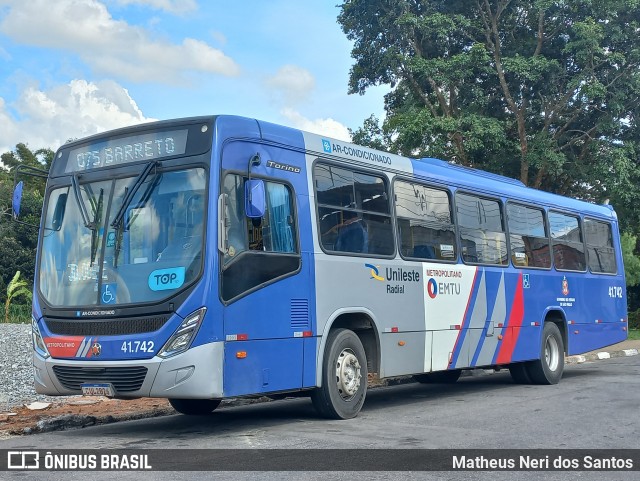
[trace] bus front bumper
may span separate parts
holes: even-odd
[[[223,366],[224,346],[222,342],[214,342],[192,348],[181,354],[165,359],[156,356],[150,359],[119,361],[80,361],[49,358],[45,359],[34,352],[34,380],[36,393],[54,396],[61,395],[76,395],[81,394],[79,383],[111,383],[115,388],[116,396],[126,398],[147,397],[189,399],[211,399],[223,397]],[[141,368],[147,368],[140,386]],[[137,379],[127,379],[129,371]],[[120,391],[117,386],[127,386],[126,390]],[[109,379],[110,373],[114,373],[113,379]],[[57,366],[58,376],[53,368]],[[136,390],[130,390],[132,385]]]

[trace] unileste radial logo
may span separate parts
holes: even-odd
[[[370,279],[387,283],[386,284],[386,292],[389,294],[404,294],[406,286],[412,283],[420,283],[420,272],[414,269],[395,266],[389,266],[384,268],[384,275],[380,275],[380,266],[376,266],[372,264],[363,264],[370,271]]]
[[[384,281],[385,279],[381,276],[379,274],[379,266],[377,266],[370,264],[365,264],[365,267],[369,268],[370,270],[371,277],[369,278],[374,279],[380,281]]]

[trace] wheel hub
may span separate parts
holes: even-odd
[[[349,349],[344,349],[338,357],[336,365],[336,376],[337,386],[340,394],[343,399],[346,400],[353,398],[359,389],[361,381],[361,366],[355,354]]]
[[[559,359],[560,354],[559,351],[559,347],[556,339],[551,336],[549,336],[546,341],[545,346],[545,360],[548,367],[551,371],[555,371],[558,369]]]

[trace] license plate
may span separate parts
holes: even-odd
[[[112,384],[108,383],[100,383],[98,384],[82,384],[81,387],[83,395],[88,396],[103,396],[112,397],[116,394]]]

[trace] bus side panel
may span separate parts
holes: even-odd
[[[318,335],[323,334],[335,322],[339,323],[355,314],[369,317],[380,340],[380,377],[387,377],[391,375],[412,374],[423,371],[425,365],[430,366],[430,356],[425,346],[425,290],[422,274],[422,266],[417,263],[403,263],[393,259],[354,257],[316,253],[316,270]],[[318,361],[321,366],[325,345],[320,346]],[[398,341],[405,341],[405,346],[399,346]],[[322,370],[318,368],[317,379]]]
[[[522,274],[514,271],[487,267],[478,270],[473,285],[473,289],[466,308],[463,327],[452,356],[452,367],[459,368],[489,366],[495,364],[505,364],[519,360],[518,356],[533,351],[538,353],[539,334],[522,328],[530,325],[525,316],[525,292]],[[519,350],[515,350],[518,345],[522,346]]]
[[[302,372],[300,368],[300,360],[303,356],[303,338],[298,338],[283,339],[261,340],[238,342],[226,342],[224,353],[224,397],[280,391],[291,389],[292,385],[302,386]]]
[[[605,346],[626,340],[627,336],[627,332],[622,329],[626,328],[626,323],[594,323],[585,324],[573,324],[569,326],[569,353],[570,355],[583,353],[605,347]]]
[[[409,373],[421,373],[430,370],[430,356],[426,356],[427,352],[425,346],[431,347],[431,332],[405,332],[401,333],[382,333],[380,339],[381,349],[386,357],[384,368],[383,377],[402,375]]]
[[[312,387],[316,385],[316,364],[318,357],[319,338],[315,337],[309,337],[303,339],[303,364],[302,383],[302,387]]]
[[[541,332],[542,326],[523,325],[519,329],[518,336],[509,362],[527,361],[539,358],[540,352]],[[514,328],[510,328],[504,337],[510,336],[514,336]]]
[[[425,263],[423,273],[425,285],[425,312],[427,329],[434,329],[432,353],[432,371],[468,367],[470,347],[473,342],[473,350],[479,339],[470,332],[485,325],[486,317],[486,290],[482,281],[484,271],[474,266],[456,265],[444,265]]]
[[[433,331],[432,358],[432,363],[431,367],[433,371],[440,371],[448,369],[453,358],[454,350],[460,331],[454,330]],[[464,365],[469,356],[465,353],[464,355],[460,355],[461,361]]]

